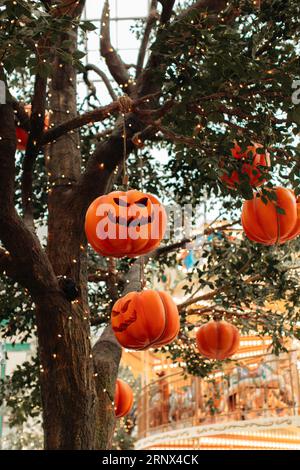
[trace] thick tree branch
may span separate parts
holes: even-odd
[[[41,2],[44,6],[47,12],[48,11],[49,11],[51,7],[51,2],[52,4],[51,0],[40,0]]]
[[[110,34],[110,13],[109,4],[108,0],[105,1],[102,13],[101,24],[100,49],[101,55],[105,60],[108,68],[112,76],[118,84],[124,91],[130,95],[132,93],[133,87],[128,70],[126,66],[119,55],[113,47],[111,43]]]
[[[50,129],[44,133],[40,141],[40,145],[44,145],[48,143],[52,142],[56,140],[60,137],[70,132],[80,128],[88,124],[95,122],[100,122],[111,116],[120,112],[120,105],[119,101],[114,101],[108,105],[101,107],[78,116],[55,127]],[[137,110],[137,107],[157,95],[148,95],[134,101],[132,105],[132,109],[133,111]],[[155,109],[154,113],[158,113],[160,111]]]
[[[176,0],[159,0],[163,8],[160,20],[161,24],[166,24],[170,19],[172,15],[174,5]]]
[[[93,348],[93,353],[95,372],[95,376],[97,392],[99,399],[107,403],[107,407],[101,407],[101,414],[99,419],[100,423],[105,420],[107,424],[105,431],[106,442],[110,443],[113,435],[115,424],[115,415],[112,403],[114,399],[115,387],[122,350],[109,323],[96,343]],[[141,265],[142,261],[139,257],[136,261],[134,261],[125,277],[126,280],[123,295],[135,290],[141,290]],[[105,382],[106,386],[104,387],[103,377],[107,378]],[[96,320],[94,324],[98,322]]]
[[[24,222],[18,215],[14,207],[15,185],[15,160],[16,138],[14,115],[12,104],[7,96],[7,104],[0,106],[0,188],[0,238],[5,248],[9,252],[13,264],[17,265],[18,267],[14,280],[16,280],[31,292],[33,299],[35,299],[48,290],[58,291],[58,284],[47,257],[43,251],[38,239],[26,226]]]
[[[96,389],[99,401],[102,405],[99,409],[99,425],[102,429],[100,447],[101,450],[110,449],[115,427],[116,418],[115,417],[114,404],[115,388],[119,365],[122,353],[122,349],[117,341],[110,325],[108,325],[104,330],[100,338],[93,347],[93,357],[95,373],[95,379]]]
[[[118,289],[118,275],[116,271],[116,261],[114,258],[110,257],[108,260],[108,269],[107,286],[111,301],[113,303],[117,300],[119,296]]]
[[[198,316],[207,315],[212,315],[214,319],[221,320],[224,316],[227,318],[241,318],[245,319],[250,318],[257,320],[259,318],[267,317],[270,318],[270,314],[268,313],[264,315],[260,312],[250,311],[246,313],[242,312],[238,312],[230,310],[227,310],[216,305],[205,307],[195,310],[193,308],[193,315],[200,315]],[[194,326],[201,326],[201,323]]]
[[[83,8],[85,4],[85,0],[59,0],[61,1],[55,3],[59,3],[59,5],[55,5],[50,8],[51,14],[56,17],[68,16],[69,17],[75,18],[80,16],[82,12]]]
[[[97,283],[102,281],[107,282],[107,277],[108,279],[109,274],[108,270],[104,269],[97,269],[95,272],[91,273],[88,274],[88,282],[93,282]]]
[[[25,110],[25,109],[24,105],[14,98],[12,98],[12,104],[16,115],[18,127],[19,125],[20,127],[28,132],[30,131],[30,119],[29,115]]]
[[[175,143],[184,144],[190,147],[198,148],[203,146],[202,142],[194,136],[193,137],[189,137],[182,135],[177,134],[173,131],[165,126],[161,125],[160,121],[155,121],[157,122],[153,122],[149,125],[154,129],[155,129],[155,132],[161,132],[164,137],[169,141]]]
[[[153,252],[150,255],[151,258],[158,258],[162,256],[166,255],[186,246],[189,242],[190,243],[198,238],[196,237],[207,235],[225,230],[226,230],[239,222],[240,221],[233,221],[214,228],[211,224],[203,230],[203,232],[188,238],[185,238],[174,243],[162,246],[158,248]]]
[[[137,63],[136,78],[138,78],[138,77],[142,71],[149,41],[151,32],[158,18],[157,5],[158,1],[156,0],[152,0],[148,17],[146,23],[144,34],[142,39],[141,44],[139,51]]]
[[[225,292],[231,288],[231,286],[228,286],[224,285],[224,286],[211,291],[206,294],[205,294],[191,298],[177,306],[181,310],[185,309],[189,306],[202,301],[205,301],[213,299],[216,295],[222,292]],[[262,276],[260,274],[256,274],[247,278],[244,282],[244,283],[249,284],[256,281],[260,280]]]
[[[41,140],[40,145],[44,145],[48,143],[56,141],[59,137],[63,136],[69,132],[73,131],[93,122],[100,122],[104,120],[109,117],[113,114],[118,113],[119,109],[119,104],[117,101],[108,105],[101,107],[78,116],[57,126],[52,128],[45,132]]]
[[[117,100],[117,96],[115,92],[114,91],[109,79],[105,73],[98,67],[92,64],[88,64],[85,66],[86,72],[86,76],[88,72],[91,71],[95,72],[102,80],[106,87],[113,101],[115,101]]]
[[[39,152],[38,142],[43,133],[45,117],[46,97],[46,92],[47,80],[38,74],[37,73],[34,89],[34,94],[32,102],[32,107],[30,119],[30,131],[27,144],[25,156],[23,163],[23,171],[21,180],[24,221],[32,228],[34,228],[33,213],[33,171],[36,159]]]
[[[183,11],[179,17],[179,19],[183,19],[188,16],[193,12],[198,13],[204,12],[211,13],[216,13],[220,12],[225,9],[228,3],[227,0],[198,0],[194,4]]]

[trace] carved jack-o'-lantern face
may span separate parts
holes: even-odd
[[[22,128],[18,126],[16,128],[17,148],[17,149],[22,151],[26,150],[26,148],[28,140],[29,135],[27,131]],[[47,129],[49,125],[49,115],[46,111],[44,125],[44,130],[48,130]],[[25,105],[24,108],[25,111],[28,115],[30,118],[31,112],[31,105]]]
[[[139,292],[132,292],[121,298],[116,302],[112,309],[111,320],[112,328],[120,344],[128,349],[140,350],[157,347],[170,343],[178,334],[180,324],[178,310],[176,305],[168,293],[149,290]]]
[[[263,147],[257,143],[252,146],[248,146],[246,151],[242,152],[240,146],[236,144],[231,151],[232,155],[232,159],[223,158],[220,163],[221,168],[226,168],[227,162],[238,168],[230,168],[230,174],[224,172],[221,176],[221,181],[228,187],[235,190],[242,182],[243,176],[246,175],[249,181],[250,186],[255,187],[261,186],[266,180],[265,176],[271,164],[269,152],[262,154],[257,153],[257,149]]]
[[[166,227],[166,214],[164,208],[154,196],[134,190],[131,190],[126,192],[116,191],[100,197],[95,200],[90,206],[87,212],[85,227],[87,238],[89,242],[97,252],[103,255],[116,257],[129,256],[134,257],[151,251],[157,247],[163,237]]]

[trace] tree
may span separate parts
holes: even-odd
[[[299,195],[299,146],[295,138],[300,130],[299,107],[292,102],[293,82],[299,79],[297,51],[299,12],[298,0],[266,0],[262,2],[210,0],[187,1],[185,7],[177,8],[176,0],[152,1],[150,14],[143,27],[138,64],[132,73],[111,44],[109,30],[109,2],[105,2],[102,17],[100,49],[116,86],[93,64],[85,68],[81,63],[82,52],[77,49],[79,31],[87,32],[94,26],[79,20],[84,0],[2,1],[0,34],[1,78],[6,84],[6,103],[0,105],[0,237],[2,244],[0,255],[3,289],[19,293],[8,300],[3,294],[3,331],[7,336],[21,331],[25,337],[35,324],[38,341],[39,381],[46,449],[110,449],[115,424],[113,398],[121,351],[108,322],[111,304],[122,293],[141,288],[140,261],[122,260],[118,263],[96,256],[88,250],[84,232],[84,219],[88,204],[120,183],[124,157],[123,120],[126,132],[126,154],[131,185],[141,185],[136,149],[141,147],[145,188],[182,204],[206,199],[222,201],[227,220],[237,221],[242,198],[251,199],[254,194],[248,178],[243,175],[236,191],[229,191],[218,179],[224,170],[224,156],[229,154],[235,140],[244,151],[253,141],[260,144],[272,154],[272,170],[262,192],[268,204],[274,183],[292,187]],[[204,246],[205,264],[194,267],[200,284],[211,289],[208,294],[199,295],[189,286],[191,298],[180,307],[182,327],[178,341],[165,349],[173,359],[186,362],[188,372],[204,375],[217,365],[198,356],[189,332],[209,315],[226,315],[243,330],[273,335],[276,351],[280,347],[282,335],[300,335],[296,325],[299,320],[299,284],[295,256],[298,240],[276,248],[252,244],[244,237],[229,237],[224,228],[213,225],[204,234],[221,232],[220,240],[212,244],[206,239]],[[91,69],[96,70],[106,84],[113,103],[78,114],[75,77],[81,72],[92,90],[88,74]],[[173,252],[184,247],[190,239],[166,243],[143,261],[159,271],[175,262]],[[16,155],[16,122],[29,132],[25,155]],[[169,156],[168,164],[160,167],[150,156],[151,149],[165,148]],[[206,300],[211,302],[198,310],[199,322],[191,323],[188,318],[190,304]],[[96,324],[108,324],[92,349],[90,340],[90,328]],[[47,228],[46,246],[38,239],[36,227],[39,223]],[[32,112],[29,118],[19,98],[31,100]],[[274,312],[274,300],[284,301],[283,313]],[[225,169],[230,173],[238,164],[225,159]],[[45,108],[50,112],[50,127],[44,130]],[[127,93],[129,99],[115,99],[120,91]],[[150,54],[145,65],[146,52],[151,41]]]

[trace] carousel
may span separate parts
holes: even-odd
[[[299,386],[300,352],[299,344],[290,344],[290,351],[277,356],[267,353],[271,340],[248,336],[242,338],[241,345],[233,363],[203,379],[191,376],[185,377],[182,372],[157,359],[153,360],[149,352],[149,361],[155,364],[157,378],[144,386],[138,403],[138,434],[137,449],[280,449],[300,449]],[[253,354],[249,353],[249,343],[253,343]]]

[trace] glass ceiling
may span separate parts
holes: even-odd
[[[111,41],[113,45],[119,53],[126,64],[136,64],[139,47],[140,43],[131,29],[136,25],[137,20],[145,19],[147,17],[151,0],[110,0],[110,23]],[[97,66],[111,78],[107,69],[105,62],[99,52],[100,30],[101,16],[104,3],[104,0],[86,0],[86,5],[83,14],[83,18],[92,22],[96,27],[95,31],[88,33],[85,38],[83,48],[87,54],[85,59],[86,64],[90,63]],[[89,72],[89,78],[96,87],[97,95],[102,105],[111,102],[111,98],[108,93],[106,88],[99,77],[93,72]],[[87,92],[85,83],[82,80],[82,75],[79,81],[79,96],[86,96]],[[122,92],[116,88],[116,91]]]

